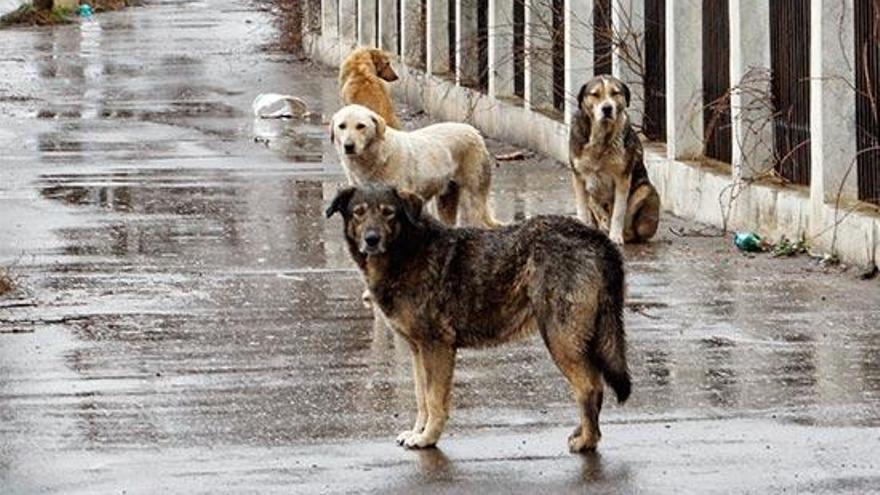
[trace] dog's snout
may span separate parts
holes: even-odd
[[[601,107],[601,110],[604,117],[612,117],[613,115],[614,108],[611,104],[606,104]]]
[[[367,246],[372,247],[376,247],[380,243],[381,237],[379,233],[375,231],[367,231],[364,236],[364,241]]]
[[[353,143],[345,143],[344,145],[344,149],[346,154],[353,154],[355,151],[355,144]]]

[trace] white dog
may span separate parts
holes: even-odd
[[[484,141],[478,130],[468,124],[458,123],[443,123],[431,125],[412,132],[399,131],[387,126],[382,117],[365,107],[358,105],[348,105],[339,110],[332,118],[330,134],[351,185],[360,185],[370,182],[381,182],[415,192],[427,200],[436,197],[438,216],[449,225],[456,225],[460,199],[462,208],[461,224],[477,226],[494,227],[499,225],[493,217],[487,202],[491,183],[491,160]]]

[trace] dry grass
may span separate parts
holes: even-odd
[[[28,3],[23,5],[16,10],[10,13],[0,17],[0,26],[23,25],[32,25],[37,26],[62,24],[71,22],[70,17],[73,13],[57,9],[51,10],[45,10],[36,8],[33,4]]]
[[[77,16],[77,12],[63,9],[55,9],[49,10],[37,8],[33,3],[26,3],[16,10],[0,18],[0,26],[25,25],[33,25],[38,26],[70,23]],[[94,12],[101,12],[117,10],[127,7],[142,4],[141,0],[92,0],[87,2],[92,8]]]

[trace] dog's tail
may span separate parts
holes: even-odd
[[[596,361],[605,381],[614,391],[620,404],[625,402],[631,394],[631,379],[627,363],[625,335],[623,316],[624,304],[625,282],[623,266],[621,255],[616,247],[610,246],[608,252],[603,260],[606,289],[600,296],[598,304],[598,312],[596,320],[596,333],[593,350]]]

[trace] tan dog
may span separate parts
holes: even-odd
[[[330,135],[351,184],[356,185],[379,182],[414,191],[427,200],[436,197],[438,214],[441,220],[450,225],[460,224],[487,227],[494,227],[499,225],[493,217],[488,202],[491,183],[492,166],[489,153],[480,132],[471,125],[460,123],[443,123],[431,125],[411,132],[398,131],[387,127],[384,118],[367,108],[359,105],[349,105],[339,110],[332,118]]]
[[[392,66],[390,56],[384,51],[376,48],[360,47],[351,52],[341,64],[339,74],[339,82],[342,100],[346,104],[358,104],[369,108],[383,117],[389,126],[396,129],[400,129],[401,125],[395,113],[387,82],[397,81],[398,77]]]
[[[363,274],[373,300],[392,327],[411,346],[418,416],[412,429],[401,432],[396,441],[412,449],[436,445],[449,416],[456,351],[461,348],[485,348],[539,333],[551,356],[569,382],[577,402],[580,422],[567,441],[571,452],[595,449],[601,435],[599,424],[605,381],[615,392],[619,402],[627,401],[632,387],[627,364],[623,313],[625,278],[621,253],[603,234],[569,217],[539,216],[498,229],[449,228],[423,213],[421,197],[382,185],[341,189],[325,213],[328,217],[341,212],[349,252]]]
[[[579,109],[573,117],[570,133],[570,164],[578,218],[589,226],[596,226],[608,234],[611,240],[617,243],[646,241],[656,233],[659,221],[660,198],[649,180],[643,159],[643,150],[640,140],[630,124],[626,112],[630,99],[629,89],[623,82],[610,76],[597,76],[582,86],[578,98]]]

